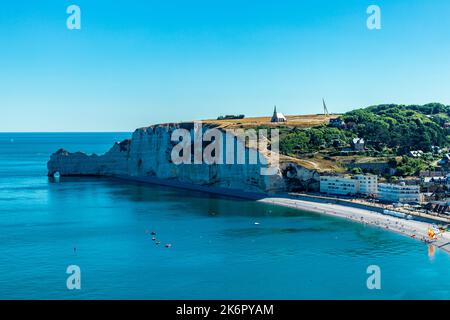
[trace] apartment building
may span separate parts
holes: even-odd
[[[373,175],[357,175],[353,176],[321,176],[320,181],[320,192],[323,193],[337,195],[350,195],[363,194],[368,195],[377,193],[377,176]]]
[[[378,199],[385,201],[393,202],[410,203],[418,203],[422,202],[422,195],[420,192],[420,185],[406,185],[405,183],[395,184],[384,183],[380,183],[378,186]]]
[[[353,177],[359,181],[359,191],[358,193],[366,195],[376,195],[378,192],[378,177],[375,175],[357,175]]]

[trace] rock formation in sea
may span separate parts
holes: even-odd
[[[103,155],[89,155],[79,152],[72,153],[62,149],[52,154],[47,166],[49,177],[57,173],[61,176],[101,176],[118,177],[133,180],[152,180],[159,179],[163,181],[181,183],[186,185],[269,193],[295,190],[300,191],[307,190],[312,191],[318,189],[319,174],[314,170],[300,165],[291,159],[283,156],[275,163],[271,160],[270,151],[250,147],[243,140],[236,137],[233,152],[240,146],[244,148],[247,161],[251,152],[257,152],[258,158],[257,163],[229,164],[209,164],[205,163],[199,164],[188,163],[178,164],[174,163],[171,156],[173,148],[178,142],[172,141],[172,132],[177,129],[187,129],[194,138],[196,128],[193,122],[191,123],[176,123],[156,125],[138,129],[132,134],[132,138],[114,144],[112,148]],[[261,174],[262,168],[273,167],[273,174],[267,175]],[[203,132],[214,127],[206,125],[202,127]],[[225,136],[226,130],[215,127]],[[226,152],[224,150],[223,154],[224,160]]]

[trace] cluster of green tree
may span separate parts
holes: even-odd
[[[412,150],[422,150],[428,153],[433,145],[440,146],[446,146],[448,143],[447,132],[441,125],[428,116],[428,113],[445,113],[450,111],[450,107],[439,104],[430,104],[422,106],[382,105],[351,111],[342,116],[347,126],[348,130],[350,130],[360,137],[364,138],[367,146],[371,146],[377,150],[381,150],[388,148],[399,154],[404,154]]]
[[[294,155],[304,153],[309,153],[318,151],[322,149],[331,147],[338,148],[348,143],[355,135],[353,132],[336,128],[332,128],[324,126],[306,129],[295,128],[288,131],[280,131],[280,152],[287,155]]]
[[[241,114],[239,115],[230,115],[220,116],[216,119],[219,120],[228,120],[237,119],[241,119],[245,118],[245,115]]]
[[[402,157],[402,160],[397,165],[397,170],[396,175],[399,176],[409,176],[418,174],[421,170],[429,169],[428,166],[429,166],[427,162],[423,159],[417,158],[413,158],[405,156],[406,157]]]
[[[442,127],[444,127],[446,123],[449,123],[450,121],[450,115],[449,115],[446,113],[440,113],[438,114],[432,115],[432,119]]]
[[[368,107],[367,109],[375,113],[381,112],[385,110],[390,110],[388,109],[396,108],[404,110],[412,110],[427,115],[434,115],[438,114],[443,113],[450,115],[450,106],[445,105],[440,103],[430,103],[423,105],[407,105],[387,104],[383,104],[375,106]]]

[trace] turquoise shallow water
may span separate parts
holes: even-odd
[[[450,255],[439,251],[431,255],[426,245],[403,236],[334,218],[246,201],[219,197],[170,188],[128,183],[107,179],[79,178],[63,179],[58,183],[49,181],[46,175],[46,162],[50,154],[61,147],[74,151],[105,152],[115,141],[131,136],[123,133],[99,134],[0,134],[0,299],[98,299],[102,298],[125,299],[223,299],[351,299],[446,299],[450,298]],[[71,291],[66,288],[66,267],[77,264],[81,269],[81,291]],[[381,290],[368,290],[366,286],[366,267],[377,264],[381,269]],[[162,244],[171,243],[170,249],[154,244],[145,230],[157,232]]]

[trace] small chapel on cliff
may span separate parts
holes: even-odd
[[[271,122],[285,122],[287,121],[286,118],[282,113],[278,112],[277,111],[276,107],[275,105],[273,115],[271,119]]]

